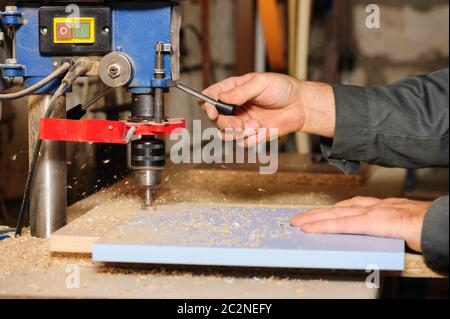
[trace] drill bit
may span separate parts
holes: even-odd
[[[150,186],[146,186],[148,187],[145,187],[145,197],[144,206],[148,207],[152,205],[152,188]]]

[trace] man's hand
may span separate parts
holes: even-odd
[[[253,73],[242,76],[230,78],[216,84],[207,89],[203,93],[215,99],[238,106],[235,116],[221,116],[214,106],[207,103],[202,105],[209,118],[221,129],[229,128],[255,131],[261,128],[278,128],[280,136],[298,131],[330,137],[334,136],[335,116],[334,94],[331,86],[324,84],[300,81],[285,75],[269,73]]]
[[[415,251],[422,252],[421,243],[422,227],[425,215],[432,202],[421,202],[404,199],[389,199],[383,200],[367,197],[357,197],[355,198],[341,202],[330,208],[319,209],[305,213],[301,213],[293,217],[291,221],[292,225],[298,227],[303,231],[309,233],[335,233],[358,234],[383,237],[400,238],[404,239],[409,247]]]

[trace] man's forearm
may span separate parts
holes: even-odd
[[[314,82],[298,81],[298,86],[300,94],[299,107],[304,109],[305,115],[305,122],[301,131],[309,134],[332,138],[335,136],[336,118],[336,109],[334,93],[331,85]]]

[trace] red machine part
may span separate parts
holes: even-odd
[[[135,128],[134,136],[165,135],[170,135],[177,129],[186,127],[186,123],[185,119],[172,119],[162,124],[150,123],[138,123],[118,121],[96,120],[92,119],[82,120],[71,120],[42,118],[40,121],[40,140],[97,143],[122,144],[129,143],[125,138],[131,127]]]

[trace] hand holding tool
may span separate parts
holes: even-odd
[[[189,94],[202,100],[215,106],[219,113],[219,114],[224,115],[230,116],[234,114],[234,111],[236,107],[236,105],[227,104],[220,101],[221,100],[216,100],[209,97],[193,89],[188,87],[183,84],[176,82],[175,87]]]

